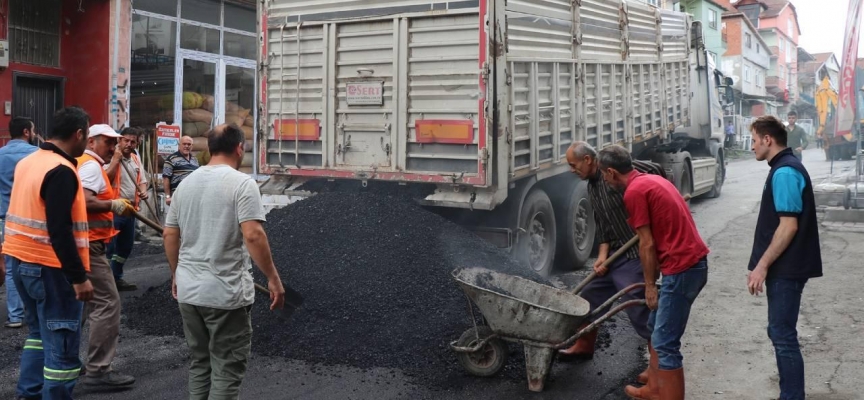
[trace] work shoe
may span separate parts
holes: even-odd
[[[82,384],[89,386],[118,387],[130,386],[135,383],[135,378],[131,376],[119,373],[115,371],[109,371],[97,376],[91,375],[85,376],[82,380]]]
[[[114,282],[116,282],[117,290],[120,291],[134,291],[138,289],[137,285],[127,282],[123,279],[119,279]]]
[[[4,325],[6,328],[17,329],[22,327],[23,326],[23,322],[20,321],[16,322],[10,321],[6,321]]]
[[[674,370],[657,370],[656,375],[655,374],[658,383],[660,398],[664,400],[684,400],[685,396],[685,385],[683,368],[679,368]]]
[[[559,350],[559,354],[564,360],[571,359],[592,359],[595,351],[595,347],[598,334],[598,329],[594,329],[580,337],[569,349]],[[588,324],[584,324],[577,329],[581,330],[588,326]]]

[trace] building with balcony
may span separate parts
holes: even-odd
[[[731,76],[734,81],[733,87],[736,93],[736,101],[734,113],[744,116],[759,116],[771,113],[776,105],[774,96],[769,96],[767,89],[768,72],[771,65],[771,58],[773,54],[753,23],[741,12],[733,8],[722,15],[722,24],[728,43],[726,50],[719,65],[722,72],[727,76]]]
[[[771,54],[771,59],[766,84],[768,94],[773,96],[783,105],[777,110],[781,116],[794,107],[799,98],[797,81],[798,67],[797,58],[798,38],[800,34],[800,28],[797,17],[797,12],[793,3],[787,0],[741,0],[734,4],[735,8],[746,16],[756,28],[769,47]]]

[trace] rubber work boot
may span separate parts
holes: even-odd
[[[594,329],[580,337],[574,344],[574,345],[567,349],[559,350],[559,354],[566,359],[592,359],[595,351],[595,347],[598,334],[598,329]],[[588,326],[588,324],[584,324],[577,329],[581,330]]]
[[[657,380],[659,388],[660,398],[664,400],[684,400],[685,396],[685,385],[683,368],[679,368],[674,370],[658,370],[655,376]]]
[[[659,359],[650,341],[648,342],[649,358],[649,366],[643,372],[639,374],[637,378],[637,382],[644,385],[648,383],[649,376],[649,372],[651,365],[655,365],[655,368],[659,363]]]
[[[103,374],[97,376],[93,374],[86,375],[82,381],[83,384],[89,386],[114,387],[123,387],[133,385],[135,382],[135,378],[131,376],[119,373],[115,371],[108,371]]]
[[[649,347],[650,358],[646,382],[645,386],[639,387],[629,385],[625,387],[625,394],[632,399],[643,400],[660,400],[661,398],[659,390],[657,374],[659,370],[659,360],[656,352],[653,347]]]

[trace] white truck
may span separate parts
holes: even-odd
[[[686,14],[659,9],[637,1],[616,0],[263,0],[259,20],[262,49],[259,66],[260,99],[257,145],[259,173],[270,177],[261,187],[264,194],[286,194],[309,179],[381,180],[437,186],[421,203],[468,226],[500,247],[507,247],[533,269],[548,275],[556,265],[581,266],[590,258],[596,230],[585,184],[569,172],[564,154],[572,142],[583,139],[598,149],[613,144],[624,145],[637,158],[659,162],[682,194],[719,196],[725,175],[720,78],[703,46],[701,24]]]

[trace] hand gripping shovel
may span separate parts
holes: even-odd
[[[287,321],[293,314],[303,303],[304,299],[301,294],[283,283],[283,286],[285,290],[285,299],[284,308],[272,310],[278,316],[276,317]],[[157,231],[160,235],[163,234],[163,228],[160,224],[148,219],[138,212],[133,209],[133,215],[139,220],[146,225]],[[267,295],[269,300],[270,292],[265,286],[255,283],[255,289]]]

